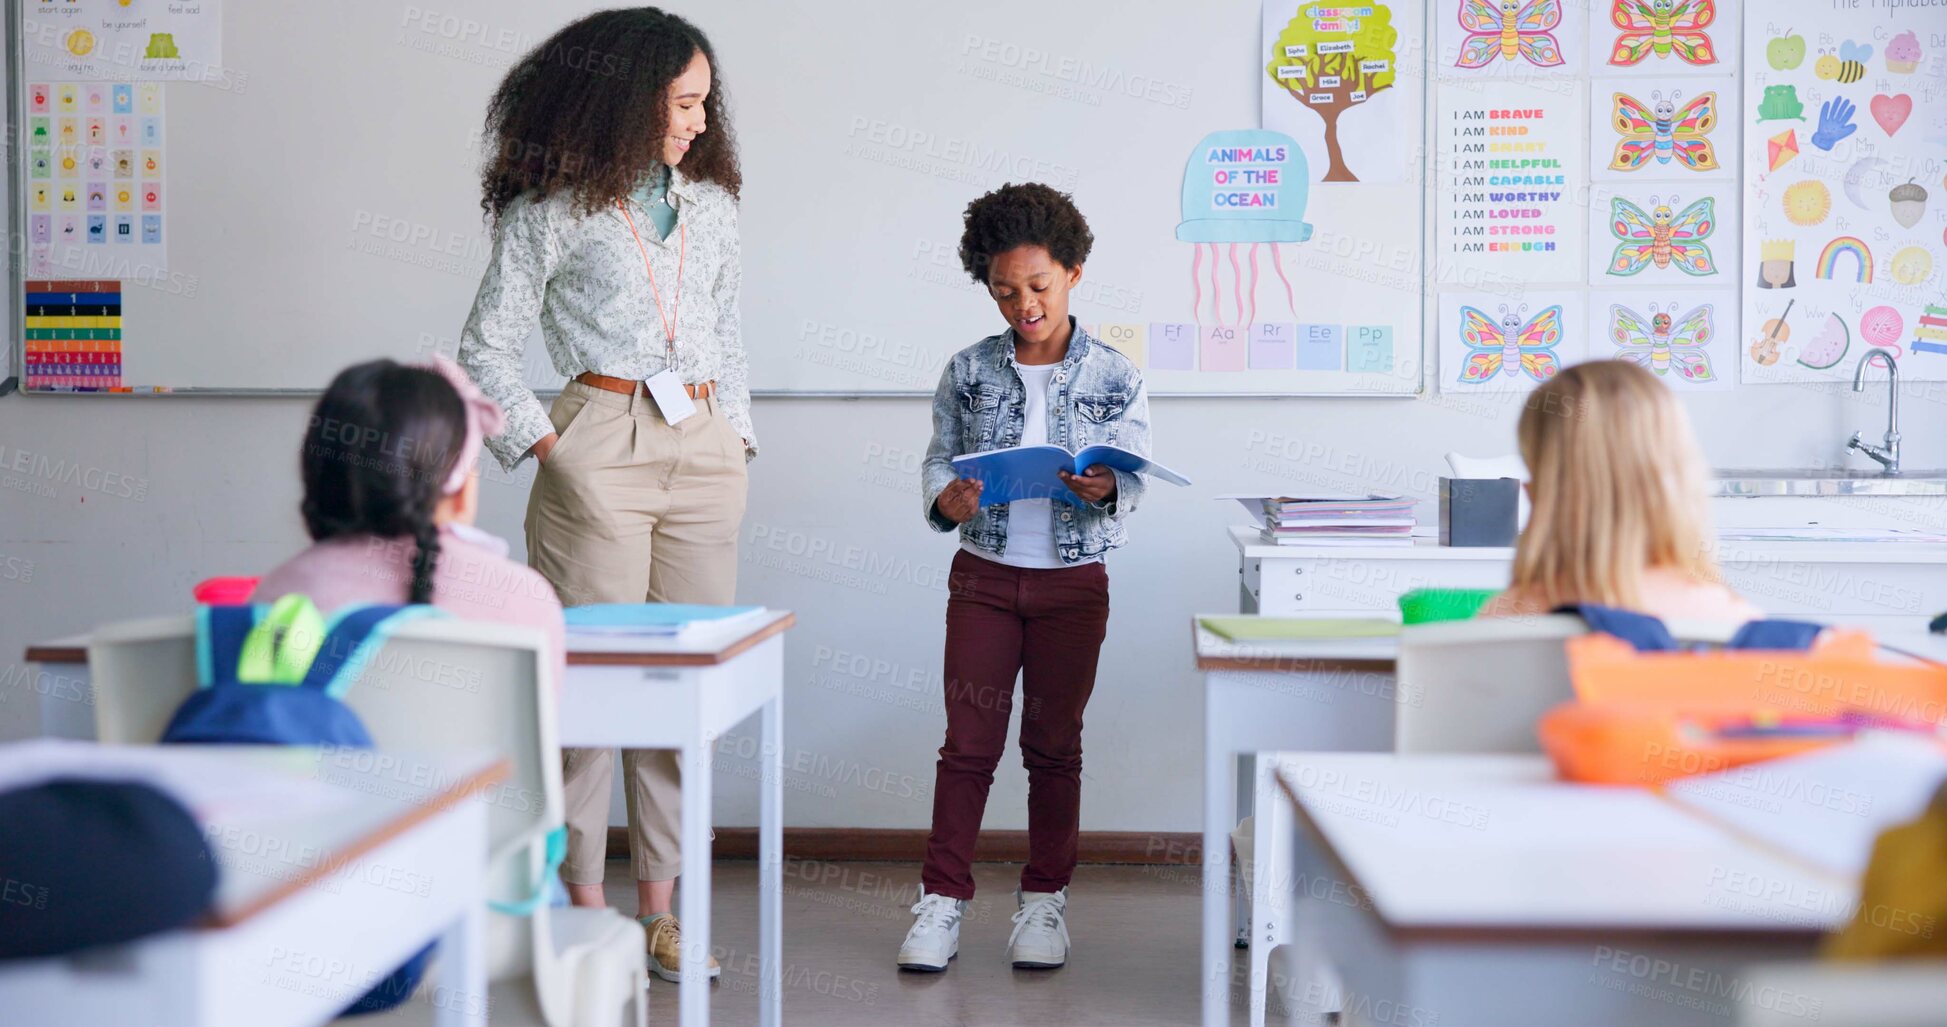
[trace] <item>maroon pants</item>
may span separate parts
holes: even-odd
[[[1021,675],[1023,704],[1019,744],[1029,780],[1029,859],[1020,879],[1023,891],[1054,891],[1067,886],[1077,859],[1083,712],[1092,690],[1109,612],[1107,571],[1101,563],[1054,569],[1018,569],[978,558],[963,550],[955,556],[950,573],[944,672],[947,730],[937,766],[932,824],[922,876],[926,892],[966,900],[974,895],[971,862],[993,776],[1005,746],[1017,674]]]

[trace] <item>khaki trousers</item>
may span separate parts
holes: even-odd
[[[734,599],[739,525],[746,505],[747,483],[743,442],[718,409],[715,395],[697,400],[697,411],[675,427],[666,422],[643,390],[630,397],[570,381],[551,407],[550,418],[559,438],[534,480],[525,525],[530,565],[553,584],[563,604],[666,602],[728,604]],[[680,875],[680,764],[674,750],[623,750],[632,867],[637,880],[667,880]],[[614,751],[570,748],[563,751],[564,794],[569,841],[562,877],[570,884],[600,884],[603,880]]]

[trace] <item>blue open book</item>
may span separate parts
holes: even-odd
[[[707,626],[724,627],[761,616],[767,611],[761,606],[723,606],[688,604],[617,603],[576,606],[564,610],[565,625],[570,632],[658,637],[676,636],[691,628]]]
[[[1127,450],[1108,445],[1089,446],[1074,454],[1056,445],[1036,445],[988,451],[953,458],[952,465],[959,477],[979,479],[983,484],[979,507],[1030,499],[1056,499],[1081,506],[1082,500],[1058,477],[1061,470],[1080,475],[1095,463],[1130,473],[1143,473],[1177,485],[1190,485],[1189,480],[1159,464]]]

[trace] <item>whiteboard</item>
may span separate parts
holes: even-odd
[[[763,2],[668,4],[707,30],[718,50],[744,159],[744,330],[755,391],[882,394],[930,392],[950,354],[1003,327],[990,299],[960,271],[956,247],[966,202],[1004,181],[1043,180],[1073,193],[1097,236],[1072,312],[1091,328],[1243,320],[1227,260],[1221,313],[1193,309],[1191,266],[1198,247],[1176,240],[1185,165],[1208,132],[1259,127],[1265,59],[1259,0],[1200,3],[1008,0],[974,6],[855,0],[840,6]],[[455,6],[267,1],[224,5],[224,74],[214,83],[167,83],[168,270],[123,284],[123,384],[177,391],[315,390],[356,360],[453,351],[491,248],[477,181],[484,104],[509,64],[564,23],[598,4],[477,0]],[[1352,289],[1313,245],[1365,220],[1398,213],[1397,195],[1346,188],[1313,195],[1314,242],[1284,247],[1290,301],[1267,259],[1254,292],[1256,322],[1350,323],[1422,308],[1421,239],[1384,259],[1412,267],[1412,288]],[[1396,367],[1387,375],[1266,370],[1150,372],[1155,392],[1411,394],[1420,390],[1420,332],[1395,337]],[[539,388],[559,386],[536,335],[529,343],[530,380]],[[1408,61],[1425,54],[1420,27],[1401,25]],[[1400,99],[1424,105],[1423,74],[1397,88]],[[1337,262],[1360,275],[1372,257]]]

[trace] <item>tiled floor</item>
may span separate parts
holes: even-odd
[[[942,975],[899,972],[893,958],[910,920],[918,869],[914,864],[790,861],[784,869],[784,1022],[791,1027],[890,1025],[996,1025],[1183,1025],[1197,1022],[1199,893],[1195,866],[1083,866],[1071,886],[1069,929],[1074,947],[1068,967],[1053,971],[1014,971],[1004,959],[1020,864],[977,864],[978,892],[962,928],[960,955]],[[725,972],[713,990],[711,1023],[742,1025],[757,1023],[756,863],[728,860],[715,866],[714,947]],[[677,985],[651,978],[651,1024],[677,1024]],[[494,1025],[534,1023],[514,990],[495,988],[491,1017]],[[611,861],[606,888],[612,904],[633,913],[634,896],[625,861]],[[1243,1023],[1243,993],[1233,985],[1234,1019]],[[416,1022],[403,1016],[365,1024]]]

